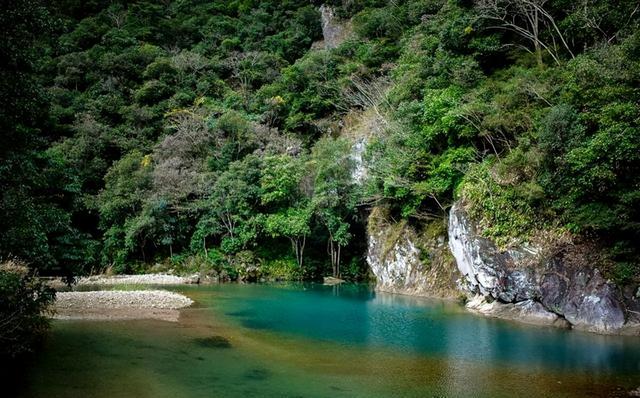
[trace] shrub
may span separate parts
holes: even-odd
[[[14,358],[22,354],[31,352],[47,330],[49,326],[49,320],[45,315],[55,297],[55,291],[40,280],[32,275],[27,267],[19,261],[10,260],[0,264],[0,357]]]
[[[303,269],[299,267],[294,259],[290,258],[285,259],[277,259],[264,262],[261,267],[261,273],[269,279],[272,279],[280,281],[290,281],[303,279]]]
[[[490,159],[475,166],[465,175],[464,180],[460,188],[460,194],[469,206],[471,216],[479,222],[484,235],[494,240],[500,246],[508,246],[518,241],[527,240],[535,226],[543,226],[530,202],[529,193],[533,191],[534,181],[528,181],[515,185],[509,182],[501,181],[495,170],[494,159]],[[528,189],[523,189],[522,184],[527,184]]]

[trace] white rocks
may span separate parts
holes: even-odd
[[[60,292],[56,294],[55,311],[55,319],[85,319],[108,320],[133,319],[158,319],[172,321],[177,321],[179,314],[178,310],[189,306],[194,302],[187,297],[178,293],[161,290],[141,290],[137,291],[104,291]]]
[[[428,285],[427,277],[419,258],[420,253],[411,240],[406,236],[402,236],[388,249],[387,253],[380,253],[385,243],[381,242],[386,238],[383,232],[375,236],[369,236],[369,247],[367,255],[367,261],[372,271],[376,276],[378,289],[384,291],[408,294],[418,294],[423,286]]]
[[[457,267],[463,276],[464,280],[461,286],[466,290],[479,293],[485,296],[490,294],[495,291],[500,276],[497,272],[502,268],[493,264],[500,259],[495,255],[495,248],[486,241],[478,237],[473,228],[473,226],[466,217],[459,203],[455,203],[450,210],[448,231],[449,235],[449,247],[456,261]]]
[[[114,291],[90,291],[60,292],[56,294],[56,306],[59,308],[102,307],[117,308],[154,308],[177,309],[189,306],[194,302],[191,299],[178,293],[168,291],[160,290]]]
[[[554,313],[549,311],[540,303],[532,300],[528,300],[507,304],[494,301],[490,303],[481,295],[476,295],[466,304],[466,308],[473,312],[492,317],[504,319],[515,320],[522,323],[537,325],[544,325],[568,328],[571,325],[565,319]]]
[[[323,285],[330,286],[339,285],[346,282],[345,281],[345,280],[339,278],[331,277],[324,277],[323,280]]]
[[[352,146],[351,152],[351,156],[354,163],[354,167],[352,173],[352,179],[356,184],[361,185],[363,184],[367,176],[367,170],[364,163],[363,156],[365,152],[367,143],[367,137],[359,137],[356,141]]]

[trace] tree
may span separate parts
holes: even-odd
[[[0,24],[3,28],[3,38],[0,44],[0,137],[0,212],[0,257],[19,256],[39,266],[46,266],[54,262],[49,251],[49,226],[47,216],[52,207],[43,193],[49,187],[42,173],[45,164],[43,153],[47,143],[42,131],[47,117],[46,94],[37,77],[41,47],[39,37],[50,30],[50,17],[42,1],[17,0],[4,3],[0,9]]]
[[[555,18],[545,7],[549,0],[478,0],[476,3],[481,17],[498,23],[495,27],[512,32],[533,44],[538,65],[543,66],[542,52],[546,51],[556,63],[560,65],[560,45],[564,48],[573,59],[574,55],[563,34],[556,23]]]
[[[295,157],[287,155],[276,155],[267,157],[263,160],[263,169],[261,179],[261,201],[263,205],[273,208],[274,212],[263,215],[262,225],[266,233],[275,238],[281,236],[287,237],[290,241],[299,266],[303,267],[303,258],[307,235],[311,233],[310,225],[312,214],[312,210],[308,193],[304,191],[303,182],[305,175],[305,159],[301,157]]]
[[[353,214],[356,199],[353,178],[352,180],[353,160],[351,153],[351,145],[347,140],[328,137],[322,137],[313,148],[310,165],[313,173],[313,207],[316,215],[328,233],[327,250],[331,261],[333,276],[340,277],[341,248],[347,245],[351,238],[349,218]]]
[[[195,108],[175,111],[169,116],[169,126],[172,132],[156,145],[153,155],[154,166],[153,173],[153,194],[168,201],[172,211],[178,211],[186,207],[185,201],[197,199],[203,195],[208,178],[206,167],[206,161],[215,140],[209,126],[204,108]]]
[[[233,253],[245,248],[257,235],[256,207],[259,201],[260,158],[253,156],[247,156],[242,160],[231,163],[228,169],[219,176],[205,197],[203,204],[204,213],[196,227],[196,235],[198,239],[206,240],[207,236],[213,234],[221,234],[223,250]],[[208,234],[205,229],[211,229]]]
[[[311,209],[302,207],[303,208],[288,208],[276,213],[270,214],[266,214],[262,223],[265,232],[273,237],[277,237],[282,236],[287,237],[290,241],[299,267],[303,267],[303,256],[307,237],[311,231],[310,224],[312,213]]]
[[[130,218],[134,218],[142,211],[151,186],[152,178],[152,164],[151,157],[135,151],[128,154],[110,168],[105,178],[105,186],[96,199],[96,205],[99,211],[101,228],[104,232],[103,262],[107,264],[115,264],[122,265],[125,261],[130,252],[131,245],[126,243],[132,240],[127,238],[127,226],[131,226]],[[144,246],[140,252],[145,258]]]

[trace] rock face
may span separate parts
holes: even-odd
[[[404,222],[398,223],[388,222],[380,209],[374,209],[369,219],[369,229],[367,261],[377,281],[376,288],[381,291],[419,296],[453,298],[459,295],[455,283],[460,276],[447,249],[445,236],[419,236],[414,229]]]
[[[324,47],[327,49],[335,48],[342,43],[350,32],[350,25],[339,21],[335,16],[333,8],[324,4],[319,7],[319,9],[321,16],[321,23],[324,42]]]
[[[460,203],[456,203],[450,211],[449,226],[449,246],[462,276],[458,286],[473,298],[467,306],[472,310],[493,316],[516,319],[525,322],[557,325],[569,325],[574,328],[600,333],[619,333],[633,329],[637,326],[635,321],[625,319],[625,313],[628,307],[637,305],[635,298],[626,301],[619,289],[611,282],[605,280],[599,271],[579,247],[573,246],[560,247],[550,255],[543,255],[541,249],[532,247],[521,247],[501,252],[493,242],[483,237],[477,232],[474,224]]]

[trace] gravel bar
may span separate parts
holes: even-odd
[[[141,290],[137,291],[98,291],[76,292],[60,292],[56,294],[55,313],[54,319],[83,319],[106,320],[142,319],[157,319],[169,321],[177,321],[179,317],[179,309],[189,306],[194,302],[187,297],[178,293],[161,290]]]

